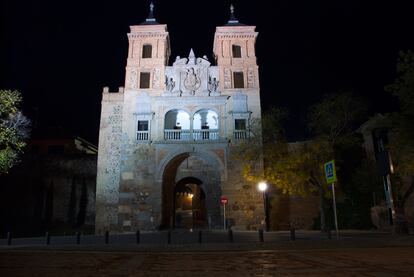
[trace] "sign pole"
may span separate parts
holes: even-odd
[[[337,179],[336,176],[335,164],[334,160],[332,160],[324,164],[324,167],[325,175],[327,183],[332,185],[333,204],[334,214],[335,227],[336,231],[336,236],[338,240],[339,238],[339,234],[337,216],[336,206],[335,191],[334,184]]]
[[[223,224],[224,228],[224,232],[226,229],[226,204],[223,204],[223,220],[224,226]]]
[[[226,229],[226,205],[228,202],[228,198],[224,196],[221,196],[220,201],[221,205],[223,205],[223,224],[224,222],[223,227],[225,231]]]
[[[337,239],[339,239],[339,234],[337,218],[336,204],[335,193],[334,183],[332,183],[332,187],[333,201],[334,217],[335,224],[336,234]]]

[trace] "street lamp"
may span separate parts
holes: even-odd
[[[258,188],[263,194],[264,209],[265,221],[265,228],[268,233],[269,229],[269,219],[267,203],[268,202],[267,195],[266,190],[267,192],[268,186],[266,182],[261,182],[258,184]]]

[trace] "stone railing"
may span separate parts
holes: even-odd
[[[164,132],[164,140],[181,141],[207,140],[218,140],[219,138],[219,129],[215,129],[185,130],[169,129],[165,129]]]
[[[137,140],[140,141],[148,140],[149,138],[149,131],[137,131]]]
[[[171,129],[165,129],[164,132],[164,140],[170,140],[183,141],[187,141],[192,140],[192,138],[190,130]]]
[[[196,140],[218,140],[219,136],[219,130],[217,129],[203,129],[199,130],[193,130],[193,139]]]
[[[248,139],[249,135],[248,134],[248,130],[236,130],[233,132],[233,136],[235,140],[241,140]]]

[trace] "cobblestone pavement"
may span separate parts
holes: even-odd
[[[239,251],[233,250],[191,251],[152,251],[148,252],[120,250],[107,251],[77,250],[61,250],[51,249],[45,250],[23,249],[12,249],[0,251],[0,276],[152,276],[193,276],[234,276],[238,277],[249,276],[381,276],[414,276],[414,247],[389,247],[387,248],[363,248],[300,250],[245,250]]]

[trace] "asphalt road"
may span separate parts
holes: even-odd
[[[414,276],[414,247],[386,247],[384,248],[311,249],[283,250],[213,250],[187,251],[183,249],[179,251],[167,250],[148,251],[110,250],[102,251],[79,249],[58,250],[54,249],[0,249],[0,276],[159,276],[211,276],[215,277],[222,276],[333,276]]]

